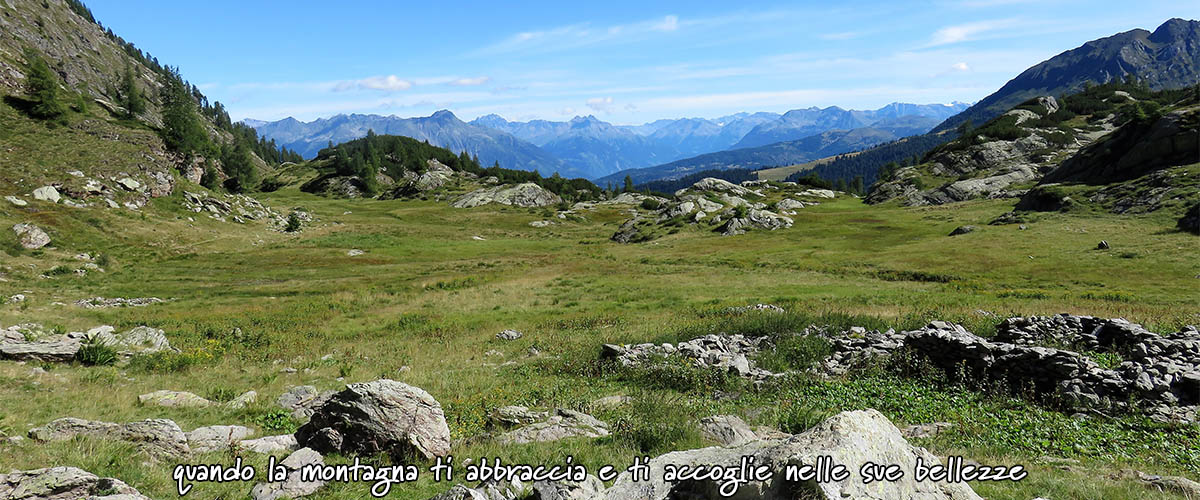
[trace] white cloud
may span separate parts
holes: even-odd
[[[951,65],[951,70],[956,71],[969,71],[970,69],[969,65],[965,62],[959,62]]]
[[[374,76],[358,80],[346,81],[340,82],[334,86],[333,91],[343,91],[355,89],[370,90],[376,90],[390,92],[401,91],[410,89],[414,85],[411,81],[400,78],[394,75],[386,76]]]
[[[659,23],[653,26],[653,29],[660,31],[675,31],[679,28],[678,16],[672,15],[668,15]]]
[[[475,86],[482,85],[490,81],[490,77],[484,76],[468,78],[460,78],[452,80],[447,84],[454,86]]]
[[[970,41],[985,33],[1014,26],[1018,23],[1012,19],[1001,19],[976,22],[945,27],[935,32],[926,47],[932,47]]]
[[[591,98],[586,101],[586,105],[590,108],[598,112],[611,113],[613,109],[614,99],[610,96],[606,97]]]

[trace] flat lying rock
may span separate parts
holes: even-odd
[[[150,500],[132,487],[117,479],[109,478],[101,478],[89,472],[73,467],[54,467],[50,468],[25,471],[13,471],[7,474],[0,474],[0,499],[13,500],[76,500],[80,499],[97,500]]]
[[[228,449],[236,444],[240,444],[244,440],[254,434],[253,430],[246,427],[234,425],[218,425],[198,428],[186,434],[187,442],[190,449],[195,452],[208,452]]]
[[[559,408],[546,420],[525,426],[501,435],[496,440],[502,444],[525,444],[539,442],[549,442],[567,438],[577,437],[596,438],[610,435],[607,424],[581,412]]]
[[[280,482],[259,482],[252,488],[250,497],[254,500],[267,500],[292,499],[311,495],[325,485],[324,481],[315,481],[307,482],[301,480],[301,475],[298,471],[305,466],[317,464],[324,465],[323,457],[317,452],[309,448],[303,448],[294,452],[283,460],[278,463],[288,470],[287,480]]]
[[[258,453],[267,454],[284,451],[291,451],[299,448],[298,442],[293,434],[287,434],[283,435],[269,436],[251,440],[244,440],[239,443],[240,447],[246,450]]]
[[[143,405],[153,405],[174,408],[202,408],[212,406],[216,403],[190,392],[182,391],[159,390],[151,393],[140,395],[138,398],[139,403]]]
[[[181,458],[190,454],[187,437],[174,421],[163,419],[151,419],[123,424],[110,423],[73,418],[56,419],[45,426],[29,430],[29,437],[37,441],[48,442],[68,440],[78,436],[83,436],[123,441],[133,443],[149,455],[162,458]]]
[[[732,415],[718,415],[704,418],[699,421],[699,429],[702,436],[725,446],[735,446],[754,441],[759,439],[753,430],[739,417]]]
[[[295,432],[299,444],[324,452],[339,452],[352,455],[368,456],[383,452],[399,459],[414,453],[427,458],[449,455],[451,444],[450,433],[441,405],[424,390],[404,383],[386,379],[348,385],[346,389],[334,395],[313,413],[310,421]]]
[[[32,195],[35,200],[48,201],[52,203],[58,203],[61,197],[57,189],[52,186],[44,186],[33,190]]]
[[[519,425],[531,424],[549,417],[547,412],[534,411],[524,406],[511,405],[496,409],[489,417],[490,421],[501,427],[510,427]]]

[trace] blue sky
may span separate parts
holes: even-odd
[[[895,101],[921,103],[980,100],[1028,67],[1089,40],[1139,27],[1152,30],[1170,17],[1200,18],[1200,1],[949,0],[920,2],[715,2],[606,0],[602,2],[341,2],[214,0],[198,3],[151,0],[89,0],[88,4],[103,24],[166,63],[179,66],[184,76],[227,107],[234,118],[280,119],[289,116],[305,120],[349,112],[421,117],[448,108],[464,120],[493,112],[512,120],[561,119],[590,114],[614,123],[631,124],[662,118],[719,116],[740,111],[781,111],[812,106],[869,109]]]

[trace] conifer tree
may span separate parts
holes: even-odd
[[[44,59],[32,51],[27,51],[26,56],[29,66],[26,83],[32,103],[30,113],[35,117],[45,119],[57,118],[67,112],[64,106],[59,100],[59,81]]]
[[[137,88],[132,65],[128,63],[122,77],[122,82],[119,91],[119,103],[125,110],[127,118],[131,118],[145,111],[145,102],[140,90]]]

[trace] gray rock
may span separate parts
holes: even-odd
[[[936,463],[939,459],[922,448],[912,446],[906,442],[898,429],[875,409],[840,413],[806,432],[781,441],[755,441],[732,447],[714,447],[668,453],[651,460],[649,480],[634,482],[628,472],[619,476],[604,498],[611,500],[665,500],[671,498],[720,498],[717,485],[709,481],[699,482],[670,483],[662,479],[665,464],[688,465],[720,465],[737,468],[744,456],[753,456],[756,464],[771,464],[775,473],[773,480],[762,482],[751,482],[741,486],[737,498],[775,499],[809,497],[834,500],[849,498],[934,498],[946,500],[981,500],[968,485],[915,480],[912,473],[918,457],[926,464]],[[782,468],[788,464],[815,464],[819,456],[830,456],[834,463],[845,465],[852,474],[844,481],[801,485],[801,491],[796,490],[797,483],[784,482]],[[865,462],[900,465],[907,473],[900,481],[863,484],[858,475],[858,471]]]
[[[563,201],[560,197],[533,183],[524,183],[513,186],[507,186],[503,185],[480,189],[462,196],[453,202],[452,206],[456,208],[470,208],[493,203],[521,207],[542,207],[555,205]]]
[[[79,436],[83,436],[129,442],[135,444],[144,452],[154,457],[175,459],[185,457],[190,454],[187,437],[174,421],[163,419],[151,419],[121,424],[85,420],[74,418],[63,418],[52,421],[45,426],[29,430],[29,437],[41,442],[67,440]]]
[[[215,405],[216,403],[190,392],[182,391],[160,390],[138,396],[138,402],[143,405],[159,406],[173,408],[203,408]]]
[[[39,249],[49,244],[52,240],[42,229],[35,225],[28,223],[18,223],[11,228],[16,234],[19,243],[23,248],[30,249]]]
[[[300,444],[317,450],[367,456],[383,452],[400,459],[413,452],[428,458],[448,455],[451,445],[450,434],[441,405],[430,395],[422,389],[389,379],[382,379],[371,382],[352,384],[342,391],[334,395],[313,414],[310,421],[297,431],[296,436]]]
[[[250,451],[263,454],[269,454],[284,451],[291,451],[299,448],[298,442],[293,434],[270,436],[249,440],[243,440],[238,443],[240,448]]]
[[[679,190],[674,194],[678,197],[681,197],[689,191],[710,192],[728,193],[737,196],[745,196],[753,194],[761,196],[761,193],[746,188],[721,179],[713,178],[704,178],[687,188]]]
[[[549,414],[543,411],[534,411],[524,406],[511,405],[498,408],[488,417],[492,423],[504,428],[520,425],[531,424],[548,418]]]
[[[589,415],[571,410],[559,408],[547,420],[528,425],[500,435],[496,440],[502,444],[525,444],[539,442],[549,442],[567,438],[578,437],[594,438],[608,436],[609,432],[607,424],[596,419]]]
[[[35,200],[48,201],[52,203],[58,203],[62,197],[54,186],[44,186],[33,190],[32,195]]]
[[[945,430],[953,427],[953,424],[945,422],[938,422],[934,423],[910,425],[901,430],[904,437],[909,438],[929,438],[935,436]]]
[[[509,341],[516,340],[522,337],[523,335],[521,332],[509,329],[508,329],[496,334],[496,338],[500,340],[504,340]]]
[[[718,415],[704,418],[699,421],[699,428],[701,435],[710,440],[725,446],[737,446],[749,442],[758,440],[757,436],[741,418],[733,415]]]
[[[973,232],[977,228],[972,225],[963,225],[965,226],[960,226],[954,229],[949,235],[950,236],[962,235]]]
[[[28,206],[28,202],[18,197],[9,195],[10,196],[5,196],[5,199],[15,206],[20,207]]]
[[[125,189],[131,191],[138,191],[141,187],[141,183],[129,177],[125,177],[116,181],[118,185],[122,186]]]
[[[303,448],[294,452],[278,463],[288,471],[287,480],[280,482],[259,482],[252,488],[250,497],[254,500],[267,500],[292,499],[307,496],[316,492],[326,484],[322,481],[305,482],[301,480],[300,470],[306,466],[313,465],[325,465],[322,455],[311,448]]]
[[[135,489],[121,481],[113,478],[101,478],[84,470],[73,467],[54,467],[50,468],[25,471],[13,471],[6,474],[0,474],[0,498],[8,500],[76,500],[80,499],[95,500],[150,500]]]
[[[218,425],[198,428],[186,434],[188,446],[193,451],[199,453],[223,450],[239,444],[244,440],[254,434],[253,430],[242,426],[230,425]]]
[[[307,419],[322,405],[337,392],[331,391],[322,392],[318,391],[316,387],[310,386],[296,386],[291,388],[277,399],[277,403],[280,407],[292,411],[292,416],[298,419]]]

